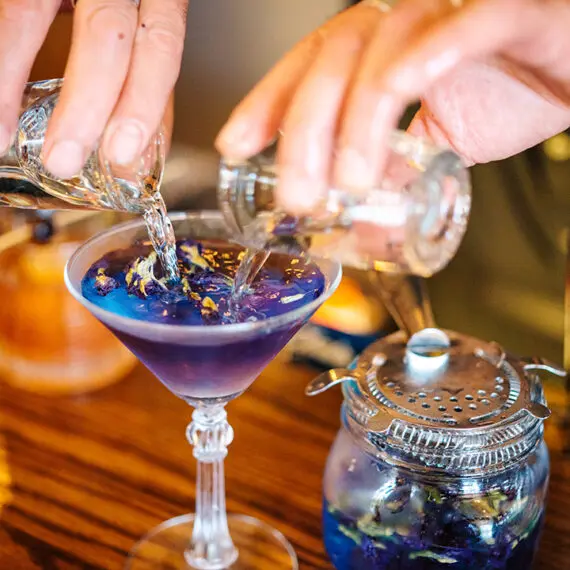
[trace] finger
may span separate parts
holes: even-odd
[[[143,0],[141,5],[131,64],[122,93],[106,130],[103,142],[103,150],[106,157],[113,163],[120,165],[129,165],[141,154],[158,128],[165,113],[168,100],[173,90],[180,71],[186,27],[187,0]]]
[[[389,71],[385,81],[389,88],[403,99],[411,100],[430,91],[435,85],[448,87],[449,83],[458,83],[458,76],[476,63],[487,61],[493,69],[515,79],[518,84],[524,85],[544,99],[527,104],[527,113],[516,107],[524,95],[515,96],[508,105],[503,116],[511,115],[515,108],[520,111],[519,130],[528,119],[532,107],[542,105],[542,125],[545,138],[552,135],[552,129],[567,118],[570,107],[570,60],[567,56],[570,49],[570,37],[567,32],[570,22],[570,4],[566,2],[539,5],[534,1],[519,0],[515,5],[509,0],[480,0],[453,14],[423,38],[413,50],[403,54],[401,61]],[[560,113],[548,113],[546,103],[560,108]],[[486,30],[485,41],[481,41],[479,32],[482,28]],[[516,134],[524,145],[524,129]],[[478,112],[477,108],[470,111],[470,116]],[[451,140],[455,145],[463,141]],[[492,91],[492,86],[487,91],[487,97]],[[529,131],[527,136],[538,135]],[[547,113],[554,122],[547,120]],[[511,123],[511,132],[516,132]],[[505,98],[507,89],[503,89]]]
[[[164,132],[166,147],[166,155],[170,151],[174,121],[174,108],[175,100],[174,89],[170,96],[166,107],[166,111],[162,120]]]
[[[65,73],[65,80],[58,103],[51,118],[44,148],[44,164],[51,173],[60,178],[70,178],[79,172],[98,141],[118,99],[128,70],[137,22],[137,9],[133,0],[81,0],[77,5],[74,17],[74,25],[71,51]]]
[[[463,9],[449,12],[412,45],[402,52],[399,58],[388,67],[380,71],[383,75],[381,79],[387,90],[406,100],[416,97],[445,75],[461,61],[474,60],[486,55],[497,54],[514,42],[525,42],[530,35],[539,35],[540,31],[536,24],[545,18],[541,17],[543,8],[535,2],[503,0],[479,0],[466,5]],[[481,30],[485,30],[484,40],[481,35]]]
[[[414,135],[429,139],[440,146],[451,148],[462,157],[464,163],[468,165],[498,160],[511,156],[535,145],[566,129],[570,124],[570,108],[551,102],[547,97],[539,96],[540,91],[528,88],[517,76],[516,80],[494,64],[482,60],[463,62],[422,94],[422,106],[408,130]]]
[[[275,138],[283,120],[291,98],[325,41],[331,27],[341,25],[355,8],[351,8],[341,13],[302,40],[287,54],[283,57],[234,110],[216,140],[216,147],[222,155],[237,158],[246,158],[262,150]]]
[[[436,142],[452,147],[468,164],[502,158],[523,150],[559,131],[569,120],[561,105],[564,90],[557,88],[556,81],[545,81],[540,72],[541,68],[548,69],[547,77],[555,78],[557,73],[567,78],[569,40],[562,46],[570,20],[570,6],[564,2],[538,6],[536,2],[521,0],[514,4],[508,0],[480,0],[467,5],[464,9],[451,13],[425,34],[388,69],[383,81],[387,89],[404,103],[422,96],[427,102],[410,127],[412,133],[426,135]],[[491,110],[486,100],[505,105],[504,109],[489,127],[488,115]],[[504,58],[508,54],[516,59],[516,64],[510,67]],[[552,46],[552,37],[560,38],[553,51]],[[484,42],[481,37],[480,30],[485,30]],[[482,93],[480,85],[488,85]],[[526,84],[532,91],[522,88]],[[534,117],[541,117],[538,124]],[[555,33],[558,25],[561,33]],[[535,97],[536,92],[544,98]]]
[[[382,15],[380,11],[367,5],[362,5],[347,15],[339,25],[331,26],[321,50],[293,96],[283,124],[283,129],[286,134],[280,141],[279,150],[280,181],[277,198],[286,211],[301,214],[310,211],[325,191],[328,184],[339,116],[347,90],[361,57]]]
[[[17,0],[4,0],[0,5],[0,77],[4,78],[0,83],[0,154],[5,153],[8,149],[16,131],[24,86],[29,76],[35,58],[45,38],[59,6],[59,0],[48,0],[41,2]]]
[[[447,147],[455,149],[455,144],[453,138],[444,130],[425,105],[422,105],[418,111],[414,116],[407,130],[407,132],[414,136],[428,140],[437,145],[443,147]],[[471,167],[475,162],[464,156],[464,164]]]
[[[335,183],[342,187],[357,190],[370,188],[376,184],[382,167],[386,159],[388,139],[408,101],[387,88],[385,81],[386,73],[401,60],[402,53],[416,45],[417,41],[439,20],[453,10],[451,4],[445,0],[418,1],[414,0],[403,0],[388,14],[381,21],[362,61],[359,72],[352,86],[343,117],[338,143],[338,154],[333,176]]]

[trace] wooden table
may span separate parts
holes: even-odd
[[[194,494],[194,461],[183,433],[191,410],[159,384],[147,371],[139,367],[127,380],[88,397],[69,399],[49,399],[2,387],[0,405],[3,439],[0,454],[0,500],[3,505],[0,521],[0,570],[121,570],[129,549],[147,530],[167,518],[192,511]],[[325,460],[339,424],[340,391],[333,390],[315,399],[304,398],[303,389],[315,372],[309,368],[280,362],[271,365],[250,391],[229,406],[230,420],[237,433],[227,461],[228,510],[258,516],[281,530],[295,545],[303,569],[330,569],[320,537],[321,480]],[[570,457],[562,454],[563,436],[554,428],[549,438],[554,448],[549,510],[540,556],[540,570],[570,570]]]

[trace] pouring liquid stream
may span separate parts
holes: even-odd
[[[174,234],[160,190],[165,158],[163,133],[160,129],[136,162],[127,166],[112,165],[100,154],[99,149],[93,150],[80,171],[69,179],[61,179],[53,176],[44,166],[42,156],[49,120],[57,103],[63,82],[60,78],[27,84],[21,106],[17,135],[8,151],[0,159],[0,206],[42,210],[110,210],[142,214],[146,222],[149,236],[162,265],[166,283],[179,281]]]
[[[246,248],[237,270],[232,288],[230,303],[230,312],[235,319],[240,309],[240,305],[244,297],[250,290],[251,286],[270,255],[270,251],[250,248]]]
[[[149,237],[156,252],[168,284],[176,284],[180,279],[176,250],[176,240],[172,224],[169,218],[163,197],[157,192],[145,209],[144,214],[144,218]]]
[[[106,204],[101,204],[101,194],[86,191],[79,177],[70,180],[54,182],[51,178],[36,170],[30,177],[33,183],[26,180],[20,175],[13,174],[13,178],[0,178],[0,206],[40,210],[104,210],[109,208]],[[167,282],[176,283],[179,279],[179,274],[176,256],[175,237],[165,204],[156,180],[146,180],[145,188],[137,199],[132,199],[122,210],[135,213],[143,212],[149,237],[157,253]],[[120,192],[131,184],[127,181],[119,179],[115,181]],[[95,168],[93,161],[88,161],[84,170],[92,169],[90,173],[93,177]],[[74,200],[75,188],[82,188],[81,196]],[[63,196],[62,187],[67,190]]]

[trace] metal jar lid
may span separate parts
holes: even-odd
[[[431,328],[416,333],[408,341],[402,332],[391,335],[373,344],[362,353],[351,370],[332,370],[316,378],[307,388],[308,395],[315,395],[336,384],[343,383],[345,422],[353,433],[361,434],[368,448],[391,463],[411,465],[415,468],[458,473],[480,473],[499,470],[519,461],[531,452],[542,438],[542,423],[549,415],[537,371],[543,370],[564,377],[565,371],[540,359],[519,359],[507,354],[498,344],[486,342],[459,333]]]

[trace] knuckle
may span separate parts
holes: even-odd
[[[150,47],[160,53],[175,58],[181,57],[184,45],[185,27],[182,22],[177,22],[173,20],[169,20],[156,17],[157,18],[147,18],[141,25],[139,29],[140,34],[139,41],[148,42]]]
[[[127,37],[132,37],[136,23],[136,9],[133,3],[127,2],[118,3],[108,0],[102,0],[96,3],[90,4],[85,3],[83,8],[79,13],[80,17],[91,32],[108,40],[124,39]],[[80,1],[77,7],[82,7]]]
[[[45,4],[40,0],[12,0],[10,1],[0,2],[0,17],[4,22],[17,23],[20,25],[24,20],[28,26],[31,20],[36,20],[45,14]]]

